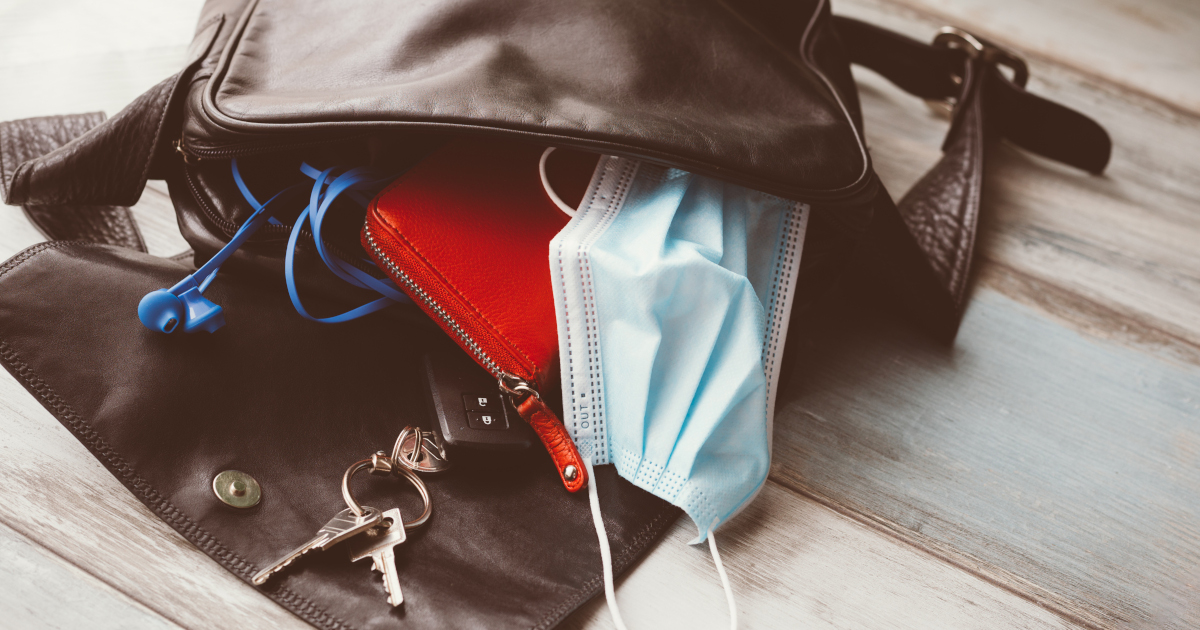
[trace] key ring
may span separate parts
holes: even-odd
[[[431,515],[432,506],[428,489],[422,480],[413,472],[402,466],[394,466],[386,453],[381,452],[368,459],[361,460],[350,466],[344,474],[342,482],[342,494],[347,505],[356,516],[362,516],[364,509],[353,496],[350,487],[351,480],[357,472],[368,469],[388,473],[394,472],[406,478],[418,491],[424,504],[424,510],[415,520],[403,522],[405,530],[415,529],[425,523]]]
[[[424,440],[423,431],[418,427],[406,427],[398,436],[395,442],[391,456],[392,461],[401,464],[407,469],[412,470],[416,467],[420,458],[422,441]],[[407,458],[403,456],[402,449],[404,441],[411,434],[415,434],[415,445],[411,452]]]
[[[445,449],[436,433],[416,427],[410,426],[402,430],[395,441],[391,455],[392,463],[417,473],[441,473],[451,468]]]

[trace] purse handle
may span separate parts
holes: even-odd
[[[863,242],[864,257],[874,274],[882,278],[912,314],[935,335],[948,341],[955,336],[964,308],[981,203],[985,153],[1002,138],[1032,152],[1098,175],[1105,169],[1111,154],[1111,140],[1103,127],[1085,115],[1027,92],[1024,88],[1029,73],[1023,59],[991,42],[950,26],[941,29],[931,45],[858,20],[834,16],[835,27],[853,63],[870,68],[908,92],[924,99],[953,102],[952,122],[942,147],[944,156],[895,204],[883,188],[875,200],[875,217]],[[1001,65],[1012,70],[1011,80],[1000,71]]]
[[[1103,171],[1111,154],[1111,139],[1101,126],[1082,114],[1025,91],[1026,67],[1017,55],[960,29],[944,28],[931,45],[855,19],[832,16],[832,27],[850,61],[874,70],[909,93],[925,99],[954,102],[952,121],[943,146],[943,157],[896,205],[881,185],[874,201],[874,219],[862,242],[864,260],[926,327],[942,338],[953,339],[963,312],[982,194],[984,159],[987,148],[1002,138],[1045,157],[1097,174]],[[51,239],[86,240],[146,250],[128,207],[136,203],[149,177],[159,177],[172,149],[166,130],[178,127],[185,88],[219,33],[224,18],[218,16],[199,27],[183,70],[152,88],[108,121],[98,114],[47,117],[0,123],[0,175],[6,203],[23,206],[33,222]],[[1014,71],[1011,80],[1000,71],[1001,65]]]

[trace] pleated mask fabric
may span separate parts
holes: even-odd
[[[565,422],[585,459],[596,465],[613,463],[622,477],[685,510],[698,527],[698,542],[748,503],[765,482],[770,463],[771,423],[781,358],[809,210],[807,206],[722,181],[624,158],[602,157],[573,220],[551,241],[550,256],[560,348]]]

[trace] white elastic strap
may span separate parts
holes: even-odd
[[[539,162],[539,172],[542,184],[546,193],[553,203],[562,211],[570,217],[576,216],[576,209],[572,208],[568,205],[558,196],[549,183],[546,165],[549,156],[555,149],[555,147],[548,147],[543,153]]]
[[[592,458],[588,456],[584,461],[588,476],[588,489],[591,511],[600,547],[603,571],[603,579],[606,602],[617,630],[627,630],[616,602],[611,550],[607,534],[601,516]],[[713,532],[708,533],[709,546],[723,586],[730,614],[730,630],[737,630],[738,624],[737,610],[731,585],[718,551]],[[719,519],[714,519],[712,526],[716,525]]]
[[[622,618],[616,601],[611,551],[609,542],[601,516],[592,458],[588,456],[584,461],[588,476],[589,498],[593,520],[598,538],[602,560],[604,589],[606,601],[617,630],[627,630]]]
[[[720,557],[714,534],[711,530],[717,523],[719,519],[714,519],[712,525],[708,534],[708,540],[711,553],[724,589],[728,607],[730,612],[730,626],[731,630],[737,630],[738,624],[737,608],[730,582]]]

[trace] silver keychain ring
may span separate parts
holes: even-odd
[[[402,430],[394,444],[391,454],[392,465],[408,469],[415,473],[432,474],[439,474],[451,468],[446,451],[437,433],[417,427],[410,426]],[[411,450],[406,455],[405,446],[411,442]]]
[[[423,431],[418,427],[406,427],[398,436],[394,444],[391,456],[393,462],[408,464],[404,468],[412,469],[417,466],[421,451],[420,447],[424,438]],[[409,457],[405,458],[402,454],[402,450],[403,444],[407,437],[415,433],[415,446]]]
[[[415,519],[403,523],[405,530],[414,529],[424,524],[432,514],[432,506],[430,496],[426,485],[416,474],[403,467],[398,467],[393,470],[407,479],[417,490],[421,497],[424,504],[423,512]],[[354,475],[360,471],[374,467],[374,459],[363,459],[349,467],[343,477],[342,484],[342,494],[347,505],[356,516],[361,516],[364,512],[363,506],[357,502],[350,489],[350,483]]]

